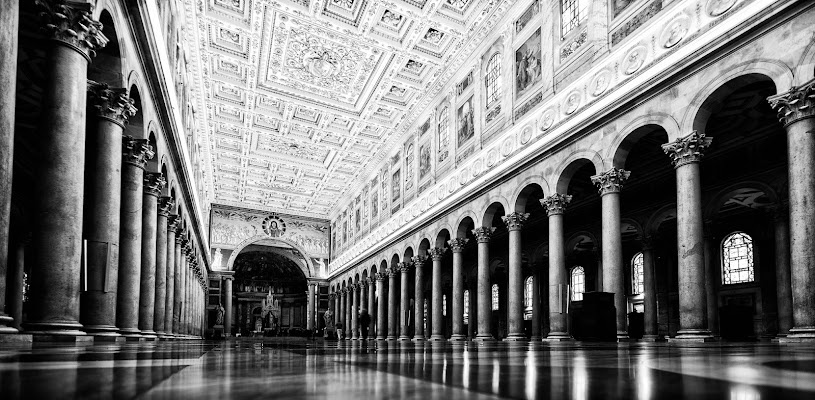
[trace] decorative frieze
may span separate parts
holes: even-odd
[[[478,243],[487,243],[491,240],[492,235],[496,229],[495,227],[483,227],[483,226],[472,230],[473,235],[476,237]]]
[[[643,9],[635,16],[630,19],[618,29],[612,33],[611,38],[612,46],[613,46],[619,43],[629,35],[635,31],[662,10],[662,0],[656,0]]]
[[[123,139],[123,162],[129,164],[133,165],[139,168],[144,169],[148,160],[152,159],[155,154],[152,147],[148,143],[147,139],[135,139],[129,136],[125,136]]]
[[[807,118],[811,118],[815,116],[815,79],[813,79],[803,85],[791,88],[787,92],[768,97],[768,101],[772,108],[776,110],[779,120],[785,127],[799,120]]]
[[[662,146],[663,151],[670,157],[675,168],[677,168],[689,163],[700,162],[706,149],[710,146],[713,138],[707,138],[705,134],[694,130],[690,135],[680,138],[673,142],[664,144]]]
[[[521,106],[515,110],[514,120],[518,120],[537,105],[540,104],[543,98],[543,92],[538,92],[537,94]]]
[[[564,213],[566,206],[570,203],[572,199],[571,195],[556,193],[551,195],[540,200],[541,205],[546,209],[548,215],[550,216]]]
[[[456,239],[452,239],[447,242],[450,248],[453,253],[461,253],[464,249],[469,240],[468,238],[454,238]]]
[[[88,102],[89,106],[96,110],[96,115],[101,118],[109,120],[123,127],[127,123],[129,118],[135,115],[137,111],[134,100],[129,97],[127,89],[121,88],[110,88],[108,84],[88,80]]]
[[[69,46],[77,50],[90,61],[90,57],[95,56],[95,50],[107,46],[108,40],[102,32],[103,27],[101,23],[92,19],[93,4],[85,2],[58,0],[37,0],[36,4],[41,10],[40,15],[44,24],[44,29],[50,39]]]
[[[630,172],[623,169],[613,168],[609,170],[593,176],[590,179],[597,187],[601,196],[610,193],[619,193],[630,175]]]

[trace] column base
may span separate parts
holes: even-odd
[[[386,338],[387,341],[395,341],[397,340],[397,336],[393,335],[388,335]]]
[[[74,321],[55,322],[50,321],[48,322],[28,322],[22,325],[26,332],[37,335],[64,336],[84,336],[87,334],[82,330],[84,326]]]
[[[34,333],[32,339],[34,343],[51,343],[55,342],[60,343],[80,345],[92,345],[94,342],[94,337],[86,335],[82,331],[82,335],[53,334],[43,333],[45,334]]]
[[[386,341],[387,337],[385,336],[377,336],[375,339],[378,341]]]
[[[640,341],[645,342],[667,342],[667,339],[660,335],[644,335],[642,339],[640,339]]]
[[[33,335],[25,333],[19,333],[15,331],[14,333],[0,333],[0,343],[7,344],[29,344],[33,342]]]
[[[522,342],[529,341],[529,340],[525,335],[521,334],[509,334],[508,337],[504,338],[503,341],[508,342]]]
[[[535,335],[537,336],[532,336],[530,339],[531,342],[535,342],[540,341],[544,338],[543,337],[539,335]]]
[[[616,338],[617,342],[627,342],[631,341],[630,337],[626,331],[617,331]]]
[[[808,343],[815,342],[815,327],[805,327],[801,328],[792,328],[787,336],[778,338],[779,343],[797,343],[806,342]]]
[[[689,329],[685,330],[678,330],[676,337],[667,339],[669,343],[695,343],[714,342],[716,341],[712,334],[710,330],[704,329]]]
[[[411,338],[409,336],[405,335],[398,337],[398,341],[411,341]]]
[[[118,328],[112,325],[85,325],[84,330],[88,335],[99,336],[120,336]]]
[[[492,335],[488,334],[477,334],[473,341],[478,342],[486,342],[495,341],[495,339]]]
[[[110,335],[92,335],[94,339],[94,344],[124,343],[128,340],[125,337],[117,334],[116,336]]]
[[[10,334],[17,333],[19,330],[13,327],[14,319],[9,316],[1,311],[0,312],[0,334]]]
[[[467,337],[465,335],[459,334],[453,334],[449,340],[451,342],[460,342],[467,341]]]
[[[414,342],[422,342],[426,341],[426,338],[423,336],[416,336],[411,340]]]
[[[548,336],[542,339],[543,342],[561,342],[574,341],[574,338],[569,335],[568,333],[564,332],[551,332]]]
[[[438,334],[434,334],[430,337],[429,341],[433,342],[437,342],[446,341],[446,338],[442,335]]]

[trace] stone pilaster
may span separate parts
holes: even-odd
[[[472,231],[477,241],[478,262],[477,269],[477,332],[474,340],[479,341],[490,341],[494,340],[491,330],[491,287],[489,261],[489,242],[496,228],[490,227],[478,227]]]
[[[568,317],[567,313],[569,297],[567,280],[564,237],[563,216],[566,207],[571,201],[573,196],[556,193],[540,200],[541,205],[547,210],[549,231],[549,309],[550,331],[544,341],[562,341],[573,340],[568,331],[567,321]]]

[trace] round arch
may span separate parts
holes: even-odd
[[[744,181],[730,185],[721,190],[709,201],[704,210],[704,214],[705,218],[711,218],[718,212],[722,205],[738,191],[744,189],[750,189],[763,192],[770,200],[768,204],[778,204],[778,197],[776,192],[770,185],[757,181]]]
[[[602,157],[595,151],[586,150],[582,151],[577,151],[568,156],[560,165],[558,170],[554,174],[556,184],[555,188],[557,193],[564,194],[567,192],[570,181],[575,172],[587,163],[593,164],[596,173],[600,173],[606,170]]]
[[[298,245],[288,240],[280,238],[272,238],[266,235],[256,235],[242,241],[236,246],[227,262],[226,267],[229,271],[233,270],[235,260],[240,253],[242,251],[247,247],[261,241],[278,241],[287,245],[295,249],[301,253],[306,263],[306,268],[302,270],[307,279],[316,277],[315,269],[311,260],[310,257],[304,256],[308,253]]]
[[[646,224],[644,228],[645,234],[650,235],[655,235],[660,225],[665,221],[669,219],[675,219],[677,214],[675,202],[664,206],[657,210],[651,217]]]
[[[623,128],[622,133],[609,147],[609,154],[607,154],[607,159],[611,160],[612,167],[619,168],[624,168],[628,156],[632,148],[641,138],[654,131],[653,129],[661,129],[667,133],[667,139],[681,137],[679,125],[675,119],[670,115],[662,112],[650,112],[636,118]]]
[[[545,197],[550,191],[548,183],[542,175],[535,175],[531,175],[521,180],[512,194],[510,199],[513,211],[520,212],[524,212],[525,210],[519,208],[519,204],[523,201],[525,204],[528,188],[537,185],[542,191]]]

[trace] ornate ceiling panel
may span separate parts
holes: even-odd
[[[515,0],[183,0],[198,30],[186,36],[196,44],[189,61],[199,62],[200,87],[194,89],[195,103],[204,106],[207,130],[202,136],[208,142],[215,201],[325,217],[343,199],[357,192],[401,140],[418,114],[422,113],[464,60],[473,55],[459,53],[471,51]]]

